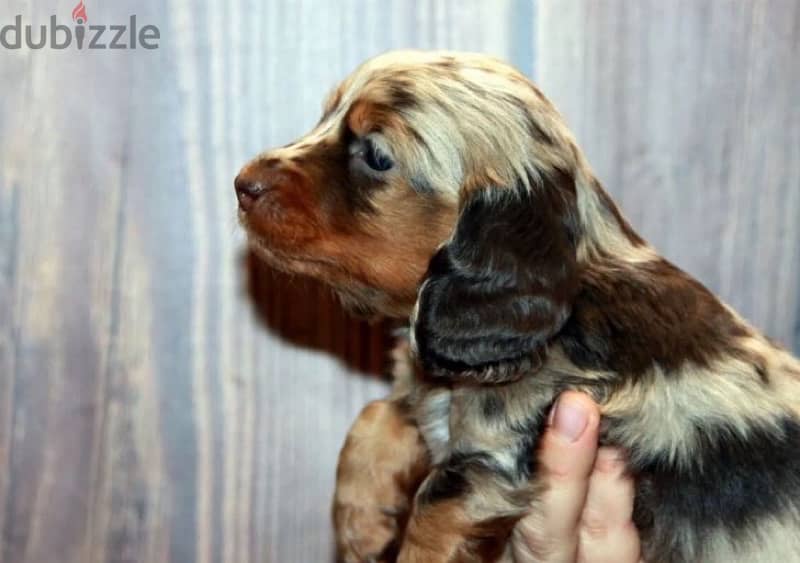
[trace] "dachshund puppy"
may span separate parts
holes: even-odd
[[[509,533],[543,490],[535,465],[537,441],[555,397],[567,388],[587,392],[602,406],[602,441],[626,449],[637,486],[634,520],[640,532],[646,562],[800,562],[800,362],[756,331],[698,282],[657,254],[630,226],[594,175],[555,108],[523,75],[503,63],[481,55],[395,51],[365,62],[330,95],[318,126],[297,142],[262,154],[244,167],[235,181],[241,219],[253,250],[276,268],[324,279],[357,312],[410,319],[408,351],[399,350],[398,385],[389,400],[370,405],[356,421],[341,455],[334,511],[341,557],[349,562],[398,558],[399,562],[494,561],[504,557]]]

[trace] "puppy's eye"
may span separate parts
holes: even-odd
[[[373,170],[381,172],[387,171],[392,168],[394,163],[389,156],[380,149],[372,142],[367,142],[363,154],[364,161]]]

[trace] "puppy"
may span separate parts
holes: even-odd
[[[534,455],[547,412],[557,395],[568,388],[590,393],[603,408],[602,441],[625,448],[637,486],[634,517],[647,562],[800,561],[800,363],[745,322],[694,279],[664,259],[634,231],[597,180],[555,108],[523,75],[503,63],[481,55],[396,51],[365,62],[329,96],[317,127],[299,141],[260,155],[244,167],[235,181],[241,218],[253,249],[274,267],[323,279],[357,312],[410,319],[409,352],[400,351],[399,382],[390,400],[368,406],[353,428],[341,455],[334,512],[341,558],[351,562],[398,558],[400,562],[493,561],[502,557],[511,528],[533,506],[542,490]]]

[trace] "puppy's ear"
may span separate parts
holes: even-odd
[[[525,372],[538,369],[544,360],[548,340],[559,331],[571,313],[571,303],[578,287],[576,244],[579,235],[576,216],[574,179],[564,173],[554,178],[547,178],[529,187],[483,189],[469,195],[464,203],[453,237],[431,260],[427,276],[420,290],[413,329],[417,352],[423,367],[429,376],[485,383],[499,383],[516,379]]]

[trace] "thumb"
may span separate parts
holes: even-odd
[[[538,461],[545,490],[531,513],[519,525],[515,536],[522,541],[522,545],[516,546],[529,552],[533,556],[529,558],[517,556],[518,560],[541,560],[550,563],[575,561],[579,538],[578,533],[579,523],[584,506],[597,449],[600,414],[597,406],[587,394],[569,391],[562,394],[551,411],[548,426],[541,440]]]

